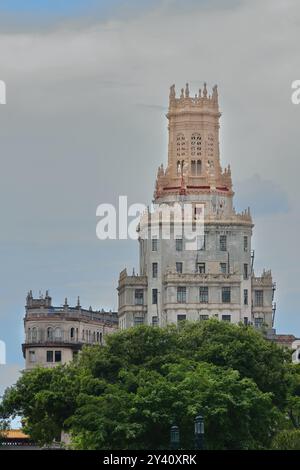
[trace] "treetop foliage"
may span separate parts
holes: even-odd
[[[286,447],[290,435],[291,446],[297,446],[297,433],[290,434],[300,426],[300,368],[291,364],[290,353],[267,340],[251,327],[233,325],[215,320],[185,323],[177,327],[173,325],[164,328],[141,326],[109,335],[104,346],[85,347],[76,362],[50,369],[40,368],[25,372],[15,386],[6,391],[0,410],[3,421],[13,415],[22,415],[25,429],[37,442],[47,443],[59,438],[62,429],[72,436],[72,447],[78,449],[169,449],[170,427],[174,424],[179,425],[182,449],[193,449],[193,424],[195,416],[200,413],[205,417],[205,446],[210,449],[259,449],[274,448],[284,441]],[[286,434],[279,440],[279,433],[284,427]]]

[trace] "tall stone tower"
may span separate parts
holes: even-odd
[[[208,94],[206,83],[195,97],[190,96],[188,83],[181,91],[180,97],[176,97],[175,86],[171,85],[169,97],[169,108],[167,116],[169,124],[168,163],[165,170],[162,164],[158,169],[154,195],[154,202],[159,205],[190,204],[195,206],[200,204],[204,209],[204,233],[196,250],[187,250],[185,235],[179,236],[171,229],[171,239],[163,239],[160,235],[153,237],[151,230],[151,220],[147,214],[141,218],[139,229],[140,235],[140,274],[128,276],[126,269],[120,273],[119,286],[119,324],[122,329],[143,323],[162,326],[184,320],[203,320],[213,317],[223,321],[250,323],[259,328],[264,326],[271,329],[273,325],[274,308],[273,304],[274,288],[270,271],[264,271],[261,277],[255,277],[253,270],[254,253],[251,249],[251,240],[253,225],[249,208],[241,213],[236,213],[233,204],[233,193],[230,167],[223,170],[220,163],[219,142],[219,121],[221,114],[219,110],[217,85],[212,88],[212,94]],[[148,236],[141,236],[147,232]]]

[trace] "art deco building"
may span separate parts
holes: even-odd
[[[116,312],[95,311],[91,309],[83,309],[78,298],[77,306],[70,308],[66,298],[64,305],[60,307],[56,307],[52,306],[52,300],[47,290],[45,296],[41,295],[38,299],[33,298],[32,291],[27,294],[26,303],[26,311],[24,320],[25,334],[25,342],[22,346],[23,353],[26,363],[26,369],[30,369],[38,365],[46,367],[52,367],[59,364],[64,364],[70,362],[82,348],[86,344],[104,344],[106,334],[116,331],[118,327],[118,318]]]
[[[272,330],[275,309],[273,299],[275,286],[272,280],[271,271],[264,271],[260,277],[256,276],[253,269],[254,253],[251,247],[253,223],[249,208],[240,214],[235,211],[233,203],[234,196],[230,167],[222,168],[220,160],[219,141],[219,121],[221,114],[219,110],[217,85],[213,88],[210,96],[205,83],[203,90],[191,98],[188,85],[181,92],[180,96],[176,97],[174,84],[170,89],[168,115],[167,113],[169,135],[167,168],[160,166],[157,175],[154,197],[154,203],[172,206],[176,203],[183,204],[190,203],[193,207],[202,204],[204,208],[204,234],[196,250],[187,250],[185,236],[172,235],[170,239],[163,239],[159,234],[157,238],[151,238],[151,217],[146,213],[142,218],[139,226],[140,264],[140,275],[128,275],[126,269],[120,273],[118,289],[119,297],[119,324],[122,329],[143,323],[162,326],[184,320],[204,320],[212,317],[229,322],[251,324],[258,328],[264,326]]]

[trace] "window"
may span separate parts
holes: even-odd
[[[222,321],[232,322],[231,321],[231,315],[225,314],[226,315],[222,315]]]
[[[32,328],[32,342],[36,342],[37,340],[37,328],[33,327],[35,328]]]
[[[153,278],[157,278],[158,272],[158,264],[159,263],[156,262],[152,263],[152,276]]]
[[[135,289],[135,305],[143,305],[144,301],[144,294],[143,289]]]
[[[183,270],[183,263],[181,262],[176,262],[176,272],[182,274]]]
[[[201,322],[202,321],[205,321],[209,319],[209,315],[205,314],[200,314],[199,318]]]
[[[155,306],[158,302],[158,290],[156,289],[152,289],[152,304],[155,304]]]
[[[70,330],[70,339],[73,340],[74,340],[75,334],[75,329],[72,327]]]
[[[197,263],[197,272],[203,274],[205,273],[205,263]]]
[[[62,330],[60,328],[56,328],[55,331],[55,340],[58,341],[62,339]]]
[[[244,264],[244,274],[243,272],[244,276],[244,279],[248,279],[248,264]]]
[[[244,241],[244,251],[247,252],[248,250],[248,237],[246,236],[245,235],[243,239]]]
[[[244,305],[248,305],[248,290],[246,289],[244,289]]]
[[[176,251],[183,251],[183,240],[181,238],[177,238],[179,239],[176,239]]]
[[[178,314],[177,317],[177,322],[185,321],[186,319],[186,315],[184,314]]]
[[[231,291],[230,287],[222,287],[222,303],[230,303],[231,301]]]
[[[97,338],[96,336],[97,343],[99,343],[100,337],[100,335],[98,331],[97,333]]]
[[[227,263],[220,263],[220,271],[222,274],[226,274],[227,272]]]
[[[186,287],[177,287],[177,302],[180,303],[186,303]]]
[[[207,152],[208,156],[213,156],[214,146],[214,138],[212,134],[209,134],[207,140]]]
[[[152,316],[152,326],[158,326],[158,316]]]
[[[202,164],[201,160],[191,160],[191,172],[192,176],[201,176]]]
[[[99,343],[102,344],[103,342],[103,334],[101,331],[99,334]]]
[[[34,363],[36,362],[36,358],[35,351],[30,350],[29,353],[29,361],[30,363]]]
[[[46,360],[48,363],[52,363],[54,358],[53,355],[53,351],[47,351],[46,354]]]
[[[48,327],[47,330],[47,339],[51,341],[53,340],[53,329],[50,327]]]
[[[144,317],[142,316],[136,315],[134,318],[134,326],[138,326],[144,324]]]
[[[199,291],[199,297],[200,303],[208,303],[208,286],[200,286]]]
[[[247,326],[248,324],[248,317],[244,317],[244,325]]]
[[[61,362],[62,358],[62,354],[61,351],[55,351],[55,361],[56,363]]]
[[[76,361],[78,358],[78,351],[73,351],[72,357],[73,361]]]
[[[264,319],[260,317],[259,318],[255,318],[254,321],[255,328],[262,328],[262,327],[264,323]]]
[[[191,136],[191,156],[197,156],[201,155],[201,135],[196,133]]]
[[[186,141],[184,135],[181,133],[177,135],[176,145],[177,153],[177,157],[185,156],[187,151]]]
[[[220,235],[220,251],[227,251],[227,236],[225,235]]]
[[[263,305],[263,290],[255,290],[255,306],[262,307]]]
[[[152,251],[154,251],[154,252],[158,250],[158,239],[156,238],[152,238]]]

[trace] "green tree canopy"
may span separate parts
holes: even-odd
[[[261,449],[270,447],[280,429],[295,427],[299,412],[299,391],[300,377],[299,368],[290,364],[290,353],[265,339],[251,327],[233,325],[215,320],[185,324],[178,327],[157,328],[142,326],[109,335],[105,346],[85,347],[77,362],[51,369],[38,368],[24,373],[15,386],[6,391],[1,408],[2,419],[15,415],[23,416],[25,430],[36,440],[46,444],[59,437],[62,428],[71,434],[73,446],[78,449],[168,449],[170,426],[176,424],[180,427],[182,447],[186,449],[193,447],[193,420],[199,412],[205,417],[205,437],[206,447],[212,449]]]

